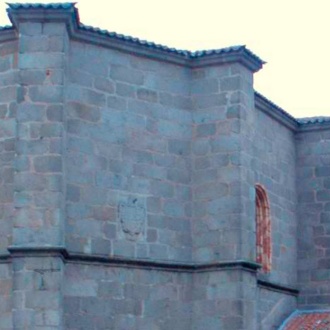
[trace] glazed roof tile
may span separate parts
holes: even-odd
[[[76,3],[74,2],[69,2],[65,3],[7,3],[10,9],[18,9],[23,8],[26,9],[31,8],[56,9],[65,9],[74,8]]]
[[[296,121],[298,120],[283,109],[273,102],[267,98],[263,95],[256,91],[255,90],[255,95],[260,98],[262,99],[274,108],[275,108],[275,110],[279,112],[286,117],[291,119],[292,120]]]
[[[7,25],[3,26],[0,26],[0,31],[6,30],[10,30],[13,29],[13,26]]]
[[[147,47],[152,48],[159,49],[164,51],[178,54],[186,57],[190,57],[190,52],[186,50],[181,50],[158,44],[155,43],[150,41],[142,40],[138,38],[113,32],[95,27],[90,26],[79,23],[78,28],[81,30],[87,31],[95,33],[109,37],[113,39],[117,39],[137,44]]]
[[[330,121],[330,117],[326,116],[316,116],[318,117],[314,117],[298,118],[297,120],[299,124],[316,124],[329,123]]]
[[[207,56],[238,52],[246,52],[256,60],[264,65],[265,62],[261,60],[258,56],[248,49],[247,49],[245,45],[240,45],[223,48],[218,49],[204,50],[195,51],[183,50],[170,47],[145,40],[142,40],[138,38],[113,32],[79,23],[78,28],[82,30],[88,31],[102,35],[107,36],[114,39],[118,39],[134,43],[146,47],[153,48],[183,56],[184,57],[193,59],[194,58],[199,58]]]
[[[308,312],[300,311],[292,314],[289,318],[280,329],[283,330],[325,330],[330,329],[330,311],[325,311],[317,312],[319,311],[312,312]]]

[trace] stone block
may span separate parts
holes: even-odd
[[[94,87],[99,90],[100,90],[109,94],[113,94],[115,90],[115,86],[113,82],[107,79],[100,77],[96,77],[94,80]]]
[[[105,94],[91,89],[78,86],[74,85],[69,85],[71,86],[66,87],[66,91],[67,101],[75,101],[79,103],[82,103],[86,105],[94,105],[98,107],[104,107],[106,104],[106,99]]]
[[[15,137],[16,135],[16,121],[13,117],[12,119],[8,119],[2,120],[0,122],[0,141],[5,139],[9,139]]]
[[[227,97],[228,97],[227,93],[222,93],[218,94],[202,95],[198,97],[195,97],[194,102],[195,105],[197,109],[207,109],[209,108],[223,106],[227,104]]]
[[[168,150],[170,154],[174,154],[180,156],[187,156],[191,154],[191,143],[190,141],[178,140],[169,140],[168,143]]]
[[[24,53],[20,55],[19,60],[19,68],[24,70],[25,69],[50,69],[63,68],[64,62],[64,55],[61,53],[50,53],[40,52],[37,52],[33,53]]]
[[[98,107],[78,102],[68,102],[67,104],[67,108],[68,114],[70,117],[77,118],[90,122],[97,122],[100,120],[101,116],[100,110]]]
[[[324,167],[317,166],[315,169],[315,173],[316,177],[327,177],[329,176],[330,178],[330,165],[329,167],[327,166],[322,166]]]
[[[204,124],[196,126],[196,137],[205,137],[214,135],[216,132],[216,126],[214,123],[210,123],[208,124]]]
[[[144,76],[142,71],[140,71],[132,69],[122,66],[112,65],[110,69],[110,76],[112,79],[136,85],[142,85],[144,81]]]
[[[180,170],[172,168],[167,170],[167,179],[174,182],[179,183],[185,184],[189,184],[191,180],[191,176],[189,172],[188,171]]]
[[[165,215],[172,217],[184,217],[185,215],[185,210],[184,206],[181,202],[174,200],[165,200],[163,203],[163,211]]]
[[[20,25],[20,33],[22,33],[22,35],[38,35],[42,34],[43,26],[43,24],[38,22],[22,22]]]
[[[29,93],[30,97],[33,102],[57,103],[61,103],[63,98],[63,87],[59,86],[56,86],[47,85],[43,86],[35,86],[29,87]]]
[[[12,102],[16,99],[17,93],[17,87],[15,86],[10,86],[6,87],[1,87],[0,90],[0,103],[3,103]]]
[[[33,122],[37,121],[41,121],[45,120],[45,117],[46,107],[42,105],[34,104],[25,102],[20,104],[19,105],[17,109],[17,117],[18,121],[22,122],[26,122],[33,121]]]
[[[62,170],[62,157],[60,156],[36,156],[33,161],[34,167],[36,172],[40,172],[44,173],[49,172],[61,172]]]
[[[136,87],[133,85],[131,85],[123,83],[117,82],[116,85],[116,94],[123,97],[135,98],[136,96]]]
[[[127,108],[127,102],[125,98],[113,96],[108,96],[107,99],[107,107],[111,109],[120,110],[126,110]]]
[[[219,86],[218,79],[214,78],[210,79],[197,79],[192,81],[192,85],[191,90],[192,94],[198,95],[199,94],[214,94],[219,92]]]
[[[44,35],[53,36],[57,35],[58,36],[65,36],[67,32],[67,28],[65,24],[61,22],[48,22],[43,24],[43,28],[42,32]]]
[[[223,183],[218,183],[210,182],[212,183],[208,183],[200,185],[195,188],[194,195],[196,199],[205,199],[209,200],[214,198],[215,199],[219,198],[223,196],[228,195],[229,192],[228,185]]]
[[[171,184],[167,182],[158,180],[157,181],[153,180],[151,184],[151,192],[153,196],[163,198],[170,198],[174,196],[174,186]]]

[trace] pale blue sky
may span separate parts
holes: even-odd
[[[152,41],[176,48],[194,50],[226,47],[233,45],[244,44],[267,63],[262,70],[255,74],[255,89],[296,117],[324,115],[330,117],[330,94],[329,90],[330,68],[330,0],[206,0],[200,1],[184,0],[80,0],[77,5],[79,9],[81,21],[86,24]],[[5,1],[0,0],[0,25],[9,24],[5,11]],[[38,0],[45,3],[50,1]]]

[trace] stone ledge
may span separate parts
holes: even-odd
[[[79,18],[79,13],[74,3],[65,5],[17,4],[9,4],[8,13],[9,18],[16,30],[19,30],[19,26],[21,22],[63,22],[66,26],[69,36],[74,40],[98,45],[135,55],[155,59],[174,64],[193,68],[198,67],[198,68],[229,63],[239,63],[253,72],[260,70],[265,62],[243,46],[237,47],[230,47],[222,50],[202,51],[194,53],[186,51],[182,51],[148,42],[142,41],[136,38],[123,36],[96,28],[88,27],[80,23]]]
[[[138,268],[173,271],[176,272],[189,272],[193,273],[198,272],[203,272],[227,270],[240,270],[252,272],[256,272],[260,267],[260,265],[251,261],[245,260],[240,260],[205,263],[182,263],[167,261],[155,261],[143,259],[133,259],[121,257],[108,257],[97,255],[93,255],[74,253],[69,252],[63,247],[22,247],[10,246],[8,248],[9,254],[0,255],[0,263],[2,259],[9,263],[12,258],[23,257],[61,257],[65,262],[82,263],[88,263],[110,265],[117,267]]]
[[[295,288],[277,283],[272,282],[270,281],[258,279],[257,282],[258,287],[273,291],[290,295],[297,296],[299,295],[299,290]]]

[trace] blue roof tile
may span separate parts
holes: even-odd
[[[74,2],[69,2],[65,3],[45,3],[47,4],[41,3],[7,3],[10,9],[16,9],[25,8],[23,9],[34,8],[53,9],[67,9],[74,8],[76,3]]]
[[[313,117],[299,118],[297,119],[298,123],[302,125],[305,124],[315,124],[330,123],[330,117],[324,116],[316,116],[318,117]]]
[[[13,28],[13,26],[5,25],[7,26],[0,26],[0,31],[7,30],[12,30]]]

